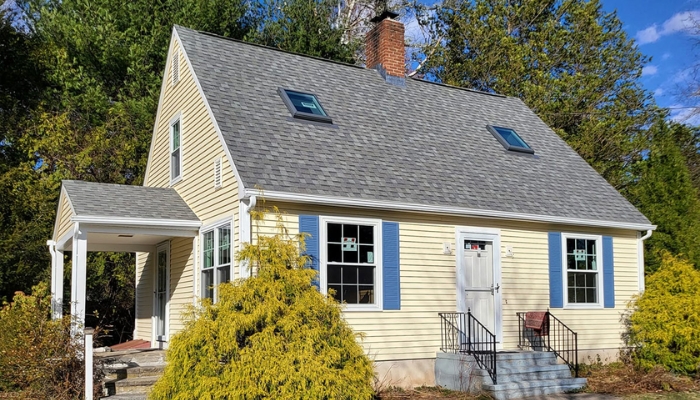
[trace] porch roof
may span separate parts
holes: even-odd
[[[154,245],[171,237],[194,237],[202,222],[174,189],[86,182],[82,181],[64,180],[62,185],[55,225],[53,239],[58,250],[70,250],[76,226],[80,224],[80,230],[88,235],[88,251],[143,251]]]

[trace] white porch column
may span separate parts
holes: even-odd
[[[244,245],[251,242],[251,217],[250,212],[256,205],[257,196],[251,196],[247,205],[242,199],[239,204],[239,251],[242,250]],[[249,264],[247,260],[241,260],[239,268],[240,278],[247,278],[250,276],[251,272],[249,268]]]
[[[51,284],[52,306],[52,319],[58,319],[62,318],[62,307],[63,285],[63,260],[64,252],[56,250],[56,242],[50,240],[47,243],[51,256]]]
[[[87,233],[80,229],[80,224],[76,222],[72,242],[72,279],[71,302],[71,314],[73,318],[73,332],[74,334],[84,327],[85,320],[86,296],[86,268],[87,246]]]

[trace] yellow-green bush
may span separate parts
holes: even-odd
[[[51,298],[46,284],[42,283],[34,287],[31,296],[17,291],[11,304],[4,304],[0,312],[0,392],[15,392],[16,398],[31,399],[70,399],[83,398],[84,382],[84,370],[82,342],[80,338],[73,339],[70,334],[70,317],[59,320],[51,320],[50,313]],[[100,369],[95,369],[98,374]]]
[[[696,270],[690,263],[667,253],[663,255],[660,269],[648,278],[645,292],[633,302],[634,310],[630,318],[630,344],[637,347],[631,356],[638,366],[647,369],[660,365],[672,371],[690,375],[700,373],[700,271]]]
[[[288,236],[280,224],[280,232],[272,237],[261,237],[256,245],[247,245],[238,257],[248,260],[257,267],[257,275],[248,279],[220,285],[218,303],[205,302],[188,317],[185,329],[173,337],[167,352],[167,365],[163,377],[157,382],[150,395],[152,399],[172,400],[209,399],[370,399],[373,395],[372,385],[373,375],[372,364],[356,340],[356,336],[341,316],[341,306],[333,300],[321,294],[312,283],[316,272],[304,267],[308,260],[299,253],[304,238]]]

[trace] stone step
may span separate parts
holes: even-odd
[[[108,367],[103,369],[106,379],[121,380],[131,378],[149,376],[161,376],[164,371],[165,365],[163,365],[117,368]]]
[[[557,386],[558,387],[578,386],[580,388],[586,385],[586,378],[565,378],[563,379],[533,380],[527,380],[523,381],[499,383],[496,385],[484,383],[482,387],[485,390],[494,393],[501,391],[518,390],[533,389],[543,387]]]
[[[111,395],[118,394],[116,395],[135,393],[147,393],[159,378],[159,376],[144,376],[142,377],[137,377],[118,380],[106,380],[104,385],[108,394]]]
[[[114,395],[102,397],[99,399],[112,400],[147,400],[147,393],[129,393],[125,394]]]
[[[537,398],[549,398],[549,396],[559,394],[573,392],[580,390],[584,385],[575,384],[577,385],[557,385],[536,387],[532,388],[512,389],[488,393],[496,400],[506,400],[528,398],[532,397]]]

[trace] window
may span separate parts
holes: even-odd
[[[218,298],[217,285],[230,281],[231,277],[231,229],[230,222],[203,233],[202,238],[202,297],[211,299],[214,301]]]
[[[181,149],[181,122],[179,117],[170,124],[170,153],[171,181],[171,185],[181,179],[182,168]]]
[[[347,219],[322,219],[322,253],[321,278],[322,292],[331,294],[339,301],[347,304],[347,310],[360,309],[376,309],[381,306],[381,274],[380,251],[381,243],[380,222],[373,220]]]
[[[565,266],[564,270],[565,292],[566,304],[571,305],[578,305],[597,306],[601,304],[602,286],[602,277],[601,237],[582,235],[562,235],[563,241]]]
[[[512,129],[493,126],[488,125],[487,128],[494,136],[506,149],[506,150],[534,154],[534,152],[516,132]]]
[[[278,92],[282,99],[294,118],[297,118],[321,122],[332,123],[332,119],[325,111],[319,102],[315,95],[311,94],[293,91],[285,89],[279,88]]]

